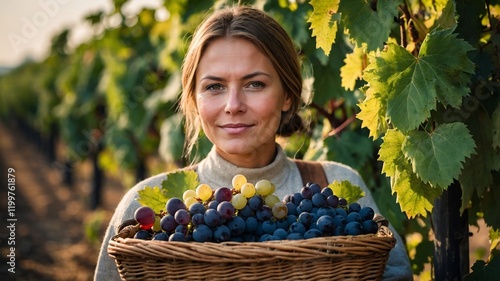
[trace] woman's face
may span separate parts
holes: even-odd
[[[196,72],[196,94],[198,113],[201,118],[202,127],[206,135],[215,146],[218,153],[225,159],[236,165],[249,168],[260,167],[267,165],[274,159],[275,151],[275,135],[279,125],[282,111],[288,111],[292,103],[284,91],[280,77],[269,59],[247,40],[231,38],[221,38],[210,43],[204,52]]]

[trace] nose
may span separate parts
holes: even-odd
[[[233,87],[228,90],[228,91],[226,103],[225,108],[225,112],[229,114],[236,114],[244,112],[246,107],[245,104],[243,91],[237,88],[238,87]]]

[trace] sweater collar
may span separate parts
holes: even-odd
[[[287,159],[286,155],[280,146],[276,143],[276,157],[269,165],[259,168],[247,168],[239,167],[223,159],[216,151],[214,147],[203,161],[200,162],[197,171],[200,182],[208,184],[214,189],[222,186],[231,187],[232,179],[236,174],[241,174],[245,176],[248,182],[255,184],[258,180],[266,179],[278,186],[283,185],[286,180],[286,163]]]

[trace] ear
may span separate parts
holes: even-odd
[[[286,94],[286,97],[283,103],[282,110],[282,112],[286,112],[290,109],[292,104],[292,100],[289,94]]]

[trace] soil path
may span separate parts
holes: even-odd
[[[0,194],[0,243],[1,248],[0,266],[0,280],[60,280],[83,281],[92,280],[98,252],[99,243],[113,210],[124,192],[124,188],[119,184],[107,182],[104,187],[105,204],[100,210],[92,211],[88,208],[89,188],[89,174],[84,164],[75,168],[74,185],[69,187],[62,184],[56,163],[49,163],[35,145],[27,141],[25,136],[0,122],[0,185],[2,186]],[[8,194],[8,168],[14,168],[15,188],[14,193]],[[8,195],[13,195],[12,200],[15,204],[13,211],[15,221],[8,221]],[[85,226],[89,226],[94,221],[94,243],[90,242],[85,233]],[[15,264],[15,274],[7,271]],[[15,260],[7,256],[15,253]],[[6,227],[15,224],[15,229]],[[16,262],[9,265],[9,260]],[[14,247],[12,252],[10,247]]]

